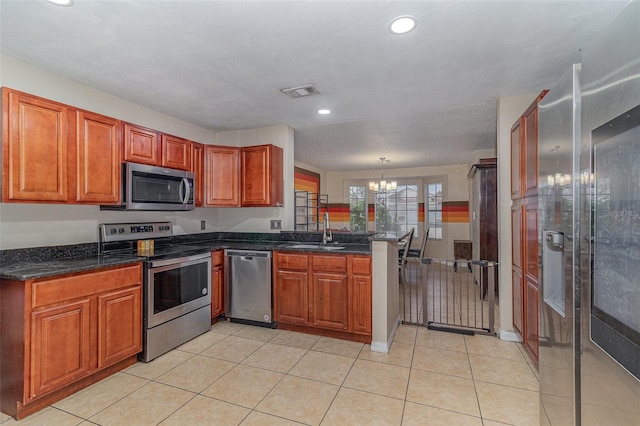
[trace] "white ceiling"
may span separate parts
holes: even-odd
[[[102,1],[76,0],[73,7],[58,7],[41,0],[0,0],[0,36],[2,53],[145,106],[212,130],[246,129],[285,123],[295,128],[295,160],[329,171],[373,169],[381,164],[377,157],[386,156],[396,168],[468,162],[474,150],[495,148],[497,97],[533,93],[549,87],[575,62],[579,62],[585,49],[625,5],[626,0],[592,1],[239,1]],[[394,17],[407,14],[417,17],[418,27],[404,36],[394,36],[386,29]],[[282,88],[313,83],[322,94],[293,100],[279,92]],[[331,108],[333,114],[322,117],[315,112],[321,107]]]

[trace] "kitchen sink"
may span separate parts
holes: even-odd
[[[309,244],[289,244],[284,246],[285,248],[300,249],[311,249],[315,250],[319,249],[324,250],[341,250],[345,248],[344,246],[332,245]]]

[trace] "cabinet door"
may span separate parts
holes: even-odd
[[[240,206],[239,165],[239,149],[234,147],[212,146],[205,146],[205,178],[206,182],[205,187],[205,205],[210,206]]]
[[[98,296],[98,368],[103,368],[136,354],[142,350],[142,316],[141,285],[103,294]]]
[[[194,197],[196,207],[202,207],[204,203],[204,147],[202,144],[191,142],[191,164],[190,171],[194,173],[195,177],[195,192]]]
[[[524,343],[529,350],[531,351],[537,361],[538,355],[539,341],[538,318],[539,295],[538,284],[537,282],[532,282],[527,279],[526,286],[525,305],[526,321],[525,325],[526,329]]]
[[[258,146],[246,147],[241,149],[241,206],[281,206],[283,203],[283,183],[282,179],[283,161],[283,152],[281,148],[271,145],[262,145]]]
[[[515,202],[511,209],[512,221],[512,261],[513,265],[523,271],[522,240],[522,236],[523,210],[522,206],[519,202]]]
[[[523,246],[524,246],[524,275],[537,283],[539,279],[539,271],[540,245],[538,235],[538,211],[537,198],[525,205],[524,212],[524,223],[523,236],[525,239]]]
[[[523,289],[524,283],[522,271],[518,268],[514,266],[512,270],[512,312],[514,329],[520,334],[523,340],[527,338],[524,333],[525,329],[524,318],[524,296]]]
[[[3,87],[3,201],[24,201],[67,202],[70,197],[68,177],[68,132],[69,108],[65,105],[9,89]]]
[[[347,274],[339,274],[315,273],[314,271],[310,291],[310,321],[316,327],[345,331],[349,331],[349,320],[350,300],[349,296]]]
[[[279,270],[275,273],[274,292],[274,320],[284,322],[295,324],[304,325],[308,324],[309,312],[308,289],[308,272]]]
[[[90,323],[90,302],[88,298],[35,311],[31,315],[31,346],[29,398],[37,397],[70,383],[90,373],[90,352],[91,348]]]
[[[349,273],[351,281],[352,303],[351,311],[352,327],[353,332],[370,335],[372,331],[372,288],[371,265],[371,256],[353,256],[349,255]]]
[[[138,163],[157,166],[161,164],[161,151],[159,135],[156,131],[125,122],[124,127],[123,160]]]
[[[370,334],[372,333],[372,279],[370,275],[363,276],[361,275],[353,275],[352,280],[353,297],[352,312],[353,330],[355,333]]]
[[[216,318],[224,313],[225,309],[224,304],[224,250],[217,250],[212,253],[212,262],[211,285],[211,319]]]
[[[189,170],[191,166],[191,145],[190,141],[170,135],[162,134],[161,136],[162,166],[182,170]]]
[[[524,142],[523,146],[524,152],[524,159],[523,163],[524,171],[523,175],[524,181],[524,196],[528,197],[537,195],[538,185],[538,110],[537,101],[525,113],[523,117],[524,135]]]
[[[519,118],[513,126],[511,130],[511,198],[514,199],[521,198],[522,194],[522,182],[521,178],[522,170],[522,144],[521,146],[522,138],[522,119]]]
[[[120,203],[121,161],[120,147],[121,143],[121,121],[112,118],[81,110],[76,112],[76,166],[75,170],[76,190],[76,201],[81,203],[104,204],[116,204]]]

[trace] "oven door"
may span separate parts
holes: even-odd
[[[145,328],[151,328],[198,309],[211,304],[211,257],[210,253],[186,257],[147,262],[145,289],[146,293],[144,318],[145,322]]]

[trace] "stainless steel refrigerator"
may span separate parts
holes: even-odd
[[[631,1],[595,43],[587,48],[581,65],[574,65],[548,93],[539,105],[539,234],[541,251],[540,350],[539,355],[541,424],[562,425],[640,425],[640,0]]]

